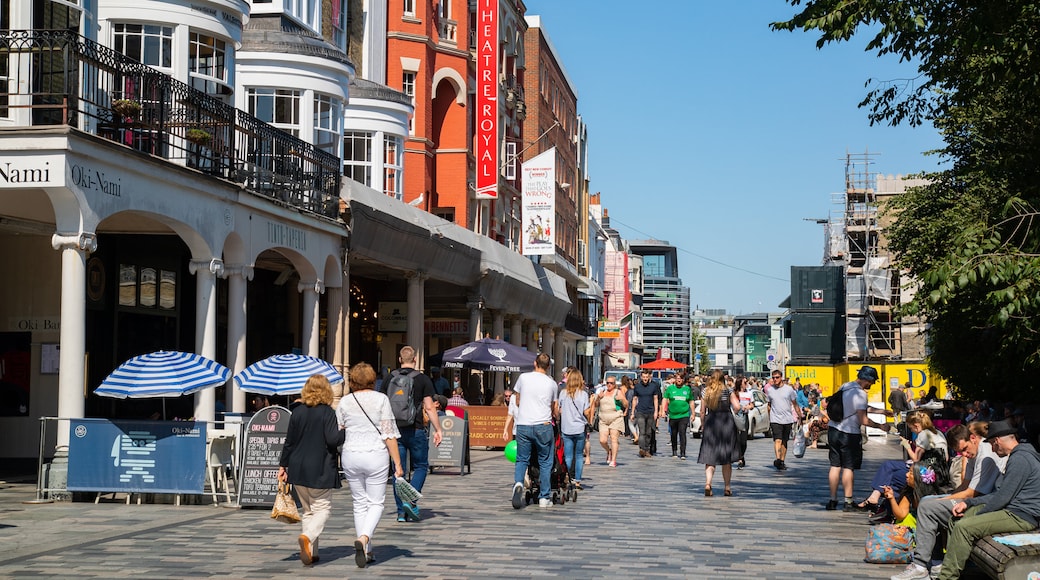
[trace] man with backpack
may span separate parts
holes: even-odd
[[[436,393],[432,381],[416,368],[415,349],[405,345],[399,352],[399,368],[391,372],[383,384],[383,391],[389,399],[401,436],[398,441],[402,461],[407,453],[412,474],[409,482],[417,491],[421,491],[428,473],[429,438],[426,425],[426,416],[434,430],[433,440],[436,447],[441,444],[442,432],[433,398]],[[394,490],[397,509],[397,521],[420,521],[418,505],[403,501]]]
[[[879,378],[877,370],[870,366],[863,366],[857,373],[857,379],[844,384],[837,392],[827,399],[826,408],[829,420],[828,437],[830,467],[828,475],[830,499],[826,505],[826,510],[836,510],[838,506],[837,495],[838,483],[842,484],[845,498],[844,511],[856,511],[853,503],[854,471],[861,468],[862,460],[862,443],[861,426],[868,426],[887,431],[888,423],[876,423],[867,416],[868,401],[866,392]],[[891,416],[892,411],[879,409],[875,411]]]

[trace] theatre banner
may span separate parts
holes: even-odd
[[[553,255],[555,251],[554,237],[555,225],[555,170],[556,148],[550,149],[523,163],[522,168],[522,250],[522,255]]]
[[[146,493],[203,494],[205,481],[206,423],[187,421],[112,421],[105,419],[85,418],[70,420],[70,435],[67,489],[71,491],[93,491]]]
[[[476,122],[476,197],[483,199],[495,199],[497,195],[498,176],[500,172],[499,153],[499,128],[498,105],[499,80],[498,75],[499,45],[499,0],[477,0],[476,5]]]

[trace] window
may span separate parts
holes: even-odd
[[[402,182],[403,168],[402,138],[388,135],[384,137],[384,193],[399,200],[403,200]]]
[[[415,4],[414,0],[403,0],[403,15],[414,16],[415,14]]]
[[[340,100],[331,96],[316,93],[313,102],[314,114],[314,145],[318,148],[339,157],[339,149],[341,126],[343,117],[342,108]]]
[[[228,94],[232,92],[228,84],[229,80],[228,75],[227,48],[225,42],[208,35],[192,32],[189,36],[189,72],[193,88],[212,95]]]
[[[174,310],[176,306],[176,272],[169,270],[159,269],[154,267],[129,264],[119,264],[119,275],[118,305],[123,308],[144,309]]]
[[[247,92],[248,112],[255,117],[295,136],[299,138],[300,126],[300,107],[301,91],[288,89],[256,88],[249,88]]]
[[[406,71],[402,75],[402,92],[411,98],[412,105],[415,106],[415,86],[416,72]],[[414,113],[409,119],[409,134],[415,134],[414,119]]]
[[[315,28],[316,14],[316,0],[284,0],[284,6],[287,13],[294,17],[307,26],[313,29]]]
[[[113,48],[118,52],[143,64],[157,68],[168,69],[172,68],[172,50],[173,28],[165,26],[113,23],[114,38]]]
[[[339,49],[345,52],[347,51],[347,11],[345,5],[346,0],[332,0],[331,5],[332,12],[331,16],[333,31],[333,42]]]
[[[344,175],[371,188],[372,182],[372,133],[356,131],[345,132],[343,157],[344,163]]]
[[[516,176],[517,148],[517,142],[507,141],[505,144],[505,178],[511,181],[516,180]]]

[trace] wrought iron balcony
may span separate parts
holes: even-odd
[[[238,184],[251,193],[280,201],[294,208],[333,218],[338,215],[341,162],[334,156],[194,88],[71,31],[34,30],[30,31],[0,31],[0,115],[31,126],[65,125]]]

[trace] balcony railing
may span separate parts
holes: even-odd
[[[338,216],[341,165],[338,158],[196,89],[73,32],[36,30],[32,31],[0,31],[0,118],[14,119],[16,125],[67,125],[125,146],[236,183],[255,194],[282,202],[289,206],[328,217]]]

